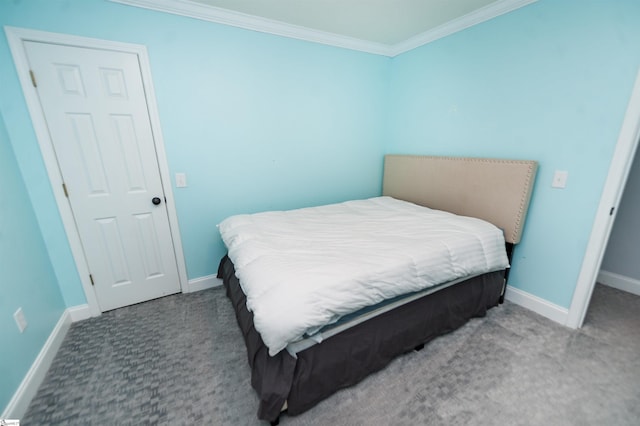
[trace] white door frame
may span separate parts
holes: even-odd
[[[587,247],[578,279],[569,310],[566,325],[572,328],[578,328],[582,327],[609,238],[613,224],[634,158],[640,137],[640,72],[639,70],[632,92],[618,139],[611,162]],[[614,208],[613,214],[609,213]]]
[[[148,54],[145,46],[27,29],[6,26],[5,31],[34,128],[56,201],[69,242],[74,260],[80,277],[91,315],[96,316],[101,315],[95,291],[90,281],[88,265],[82,247],[69,202],[64,193],[62,185],[63,181],[37,93],[30,80],[28,60],[24,46],[24,41],[31,41],[132,53],[138,56],[156,150],[161,180],[167,201],[166,205],[181,289],[185,292],[188,285],[186,269],[169,171],[152,80]]]

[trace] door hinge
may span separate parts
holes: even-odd
[[[95,285],[94,280],[92,276],[92,274],[90,274],[90,279],[92,287],[93,286]]]
[[[610,212],[609,214],[611,215],[609,216],[613,215],[615,208],[616,207],[611,207]]]
[[[32,71],[34,70],[29,70],[30,77],[32,82],[33,86],[37,88],[37,84],[34,72]]]
[[[63,190],[65,195],[65,197],[69,198],[69,194],[65,183],[62,183]]]

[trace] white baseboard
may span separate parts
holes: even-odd
[[[82,304],[84,305],[79,305],[66,309],[66,313],[67,311],[71,317],[71,322],[76,322],[88,319],[92,317],[90,309],[88,304]]]
[[[597,281],[598,283],[624,291],[637,295],[640,295],[640,280],[639,280],[622,275],[602,270],[598,273]]]
[[[215,275],[208,275],[205,276],[189,280],[186,289],[182,289],[184,293],[189,293],[203,290],[220,286],[222,285],[222,280]]]
[[[6,419],[19,419],[24,416],[29,405],[43,381],[48,370],[72,323],[72,317],[67,308],[63,313],[45,343],[38,355],[5,409],[0,417]]]
[[[19,419],[24,416],[29,405],[43,381],[72,323],[90,318],[91,314],[88,304],[79,305],[66,309],[62,314],[38,355],[0,417],[4,419]]]
[[[524,307],[543,316],[563,325],[566,325],[568,316],[568,309],[557,305],[531,294],[511,286],[507,286],[505,295],[505,299]]]

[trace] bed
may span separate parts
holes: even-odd
[[[276,423],[284,410],[291,415],[301,414],[338,390],[356,384],[368,375],[383,368],[397,356],[421,347],[433,338],[456,329],[473,317],[484,316],[487,310],[502,302],[513,248],[520,240],[537,168],[535,161],[422,156],[387,155],[385,159],[382,197],[369,200],[347,202],[346,207],[374,204],[401,208],[420,214],[429,209],[448,218],[455,214],[491,233],[490,228],[499,230],[501,244],[506,244],[506,263],[498,252],[495,262],[486,256],[484,269],[452,268],[457,271],[453,279],[419,288],[410,286],[399,294],[381,292],[383,297],[367,298],[369,304],[349,312],[336,311],[334,307],[326,310],[336,316],[320,327],[308,322],[309,329],[294,329],[291,335],[274,337],[266,333],[262,311],[253,292],[247,297],[242,288],[251,288],[250,279],[262,285],[259,277],[279,276],[279,269],[269,268],[270,260],[266,261],[268,274],[248,268],[260,263],[252,257],[244,258],[236,254],[237,240],[246,234],[228,235],[229,224],[223,221],[225,242],[239,267],[238,271],[228,255],[220,261],[218,277],[222,279],[246,343],[248,362],[252,371],[251,382],[259,397],[258,418]],[[382,274],[384,283],[397,275],[394,286],[411,279],[400,271],[385,275],[379,271],[355,281],[367,288],[367,282]],[[318,277],[316,261],[309,269],[315,273],[305,275],[306,266],[287,274],[301,282],[311,282]],[[337,267],[329,260],[340,259],[341,253],[333,253],[327,262],[328,269]],[[235,227],[247,224],[247,217],[233,218]],[[320,215],[325,215],[337,207],[329,206]],[[496,244],[482,242],[483,246],[492,247]],[[251,226],[256,219],[251,215]],[[393,253],[402,249],[395,247]]]

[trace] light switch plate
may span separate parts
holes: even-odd
[[[185,187],[187,186],[186,175],[185,173],[176,173],[175,178],[176,183],[176,187],[179,188]]]
[[[568,177],[568,171],[556,171],[554,174],[552,185],[553,188],[559,188],[561,189],[566,187],[566,185]]]

